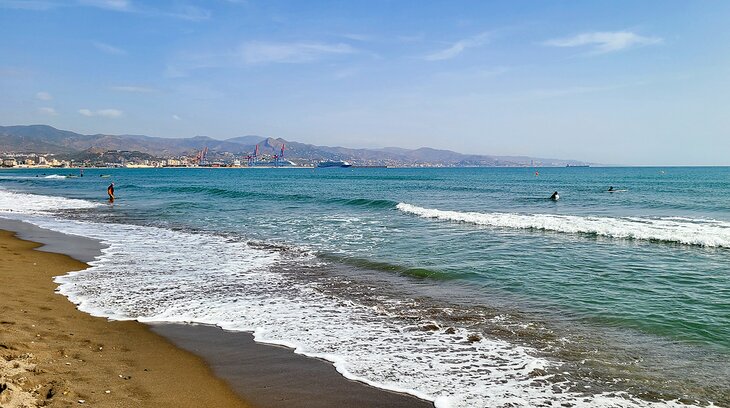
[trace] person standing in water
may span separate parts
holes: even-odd
[[[109,196],[109,201],[110,203],[114,201],[115,197],[114,196],[114,184],[113,181],[109,186],[108,185],[107,192]]]

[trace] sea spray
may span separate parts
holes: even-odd
[[[32,214],[47,214],[61,210],[74,209],[87,209],[97,207],[103,204],[84,200],[25,193],[7,191],[0,189],[0,212]]]
[[[421,207],[405,203],[399,203],[396,208],[402,212],[428,218],[502,228],[529,229],[576,234],[590,234],[613,238],[668,242],[689,245],[730,248],[730,223],[716,220],[694,219],[675,217],[654,218],[632,217],[618,218],[543,214],[491,213],[450,211]]]

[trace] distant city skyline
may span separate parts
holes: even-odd
[[[730,51],[730,2],[629,1],[593,2],[464,1],[436,2],[390,1],[347,1],[169,0],[150,2],[127,0],[0,0],[0,125],[45,124],[82,133],[137,134],[166,137],[208,136],[221,139],[251,134],[321,145],[418,148],[424,146],[473,154],[534,156],[626,165],[730,165],[730,114]]]

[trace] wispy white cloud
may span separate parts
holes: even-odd
[[[42,107],[38,109],[39,113],[50,116],[58,116],[58,114],[56,110],[54,108],[50,107]]]
[[[172,117],[173,119],[178,121],[181,120],[180,116],[176,115],[178,114],[173,114]]]
[[[270,42],[248,42],[239,48],[239,54],[242,61],[246,64],[289,63],[306,63],[315,61],[330,55],[350,54],[356,52],[350,45],[342,43],[331,44],[312,42],[280,43]]]
[[[0,7],[5,8],[44,11],[65,7],[92,7],[110,10],[131,12],[135,10],[132,4],[129,0],[0,0]]]
[[[182,5],[173,10],[164,12],[160,14],[170,17],[177,18],[185,20],[194,21],[201,21],[210,19],[211,15],[210,11],[202,8],[190,5]]]
[[[129,0],[78,0],[79,5],[99,8],[113,11],[134,13],[146,16],[157,16],[174,18],[192,21],[200,21],[209,19],[211,16],[211,11],[199,7],[187,4],[180,4],[167,8],[156,8],[150,5],[154,2],[140,2],[134,3]]]
[[[129,0],[77,0],[78,4],[81,5],[94,7],[111,10],[118,11],[123,11],[130,12],[136,10],[132,4]]]
[[[179,53],[176,57],[167,64],[164,74],[166,77],[177,78],[188,77],[192,71],[204,69],[231,68],[241,68],[271,64],[298,64],[313,63],[330,58],[351,54],[360,53],[359,50],[345,43],[305,42],[284,42],[250,41],[233,48],[225,50],[213,51],[208,50],[200,52],[191,51]]]
[[[0,8],[28,10],[43,11],[53,9],[63,5],[57,2],[41,0],[0,0]]]
[[[601,54],[619,51],[635,47],[653,45],[662,43],[662,38],[658,37],[645,37],[629,31],[618,31],[614,32],[595,32],[583,33],[570,37],[553,39],[544,42],[544,45],[556,47],[577,47],[588,46],[592,47],[592,53],[597,54]]]
[[[157,92],[157,89],[141,86],[135,86],[129,85],[127,86],[113,86],[109,88],[112,90],[121,92],[140,93],[150,93]]]
[[[39,100],[48,101],[53,99],[52,95],[47,92],[37,92],[36,94],[36,98]]]
[[[92,117],[118,118],[124,115],[123,111],[116,109],[102,109],[94,111],[87,109],[81,109],[77,112],[83,116]]]
[[[101,42],[95,41],[91,44],[99,50],[105,53],[115,55],[125,55],[127,54],[126,50]]]
[[[191,21],[200,21],[209,19],[211,15],[210,11],[193,5],[179,4],[172,7],[162,8],[151,6],[155,2],[134,2],[131,0],[0,0],[0,8],[23,9],[27,10],[44,11],[65,7],[89,7],[116,12],[132,13],[145,16],[167,17],[181,19]]]
[[[489,42],[491,36],[489,32],[484,32],[469,38],[463,39],[454,43],[448,47],[431,53],[425,56],[424,59],[430,61],[437,61],[451,59],[463,53],[467,49],[481,46]]]

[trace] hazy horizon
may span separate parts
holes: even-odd
[[[314,144],[357,148],[426,147],[480,155],[542,157],[621,165],[729,165],[730,138],[726,137],[730,55],[726,51],[730,3],[634,2],[577,3],[483,2],[474,1],[419,3],[378,1],[314,2],[236,0],[143,2],[128,0],[0,0],[0,51],[5,56],[0,65],[0,122],[8,124],[44,124],[84,134],[139,134],[164,137],[208,136],[219,140],[252,134]]]

